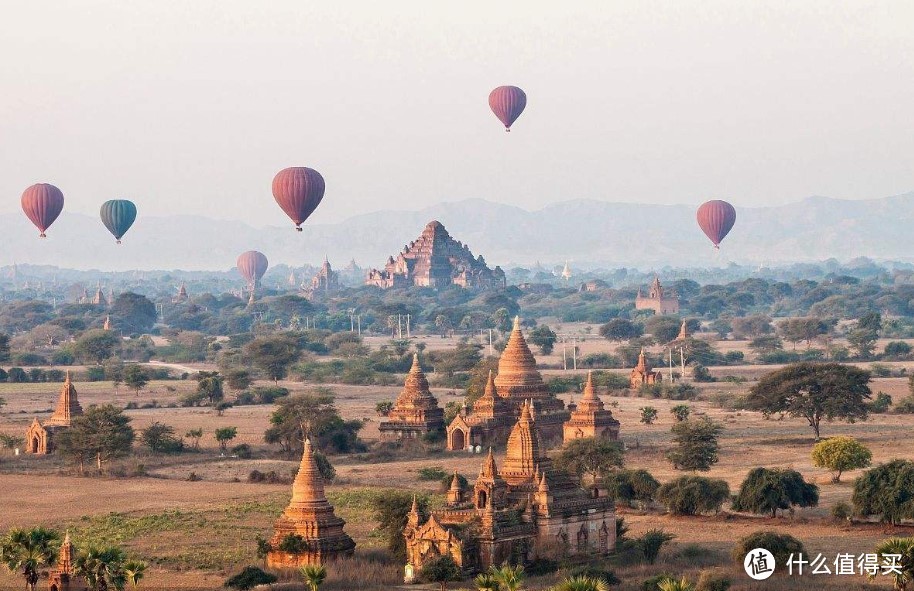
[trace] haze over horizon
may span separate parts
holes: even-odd
[[[300,4],[286,0],[268,3],[163,0],[157,3],[92,1],[71,5],[20,3],[6,10],[0,29],[0,76],[0,132],[5,149],[0,164],[0,213],[19,213],[19,194],[32,182],[53,182],[65,192],[68,212],[96,215],[101,202],[118,196],[135,200],[142,216],[200,215],[264,226],[289,225],[270,195],[270,180],[280,168],[296,165],[315,167],[327,180],[327,195],[309,223],[324,224],[379,210],[418,210],[438,203],[477,198],[532,210],[569,200],[696,205],[709,198],[724,198],[741,208],[781,205],[815,194],[850,200],[901,194],[914,188],[914,112],[910,108],[914,94],[914,6],[903,2],[824,2],[744,4],[722,2],[533,4],[466,2],[423,11],[421,2]],[[529,94],[528,108],[508,135],[487,108],[487,93],[499,84],[518,84]]]

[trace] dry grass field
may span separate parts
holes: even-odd
[[[137,395],[121,386],[117,393],[110,383],[76,383],[81,404],[147,404],[155,400],[159,407],[127,411],[138,431],[156,420],[174,426],[179,435],[198,426],[206,432],[199,451],[167,457],[152,456],[138,448],[136,456],[120,462],[129,473],[143,464],[146,476],[118,478],[78,477],[56,457],[0,456],[0,529],[41,524],[70,531],[75,540],[114,541],[152,565],[144,588],[216,589],[229,575],[247,564],[256,564],[255,537],[271,535],[271,524],[289,498],[289,485],[247,483],[247,474],[254,469],[288,475],[298,462],[277,457],[261,442],[273,406],[233,407],[220,416],[208,409],[169,407],[196,384],[192,381],[153,382]],[[746,377],[749,382],[698,384],[702,400],[689,403],[695,413],[706,414],[725,425],[719,462],[707,475],[727,480],[734,492],[751,467],[793,467],[821,486],[820,506],[775,519],[724,514],[698,518],[670,517],[657,510],[650,512],[620,509],[635,536],[657,526],[678,536],[656,565],[612,564],[626,589],[638,589],[642,580],[659,572],[685,573],[695,579],[699,570],[713,566],[731,570],[737,589],[773,589],[889,587],[886,579],[870,582],[858,577],[783,577],[753,585],[728,556],[736,538],[761,528],[786,531],[801,539],[812,554],[863,553],[890,534],[914,535],[914,528],[889,529],[875,524],[834,523],[829,511],[839,501],[849,501],[855,472],[846,474],[840,484],[831,484],[828,472],[811,466],[812,430],[801,419],[765,420],[759,413],[718,409],[708,400],[716,394],[743,395],[760,375],[773,368],[747,365],[712,369],[712,374]],[[428,457],[369,464],[356,457],[331,457],[339,476],[327,491],[360,550],[352,563],[333,566],[326,589],[389,589],[398,582],[400,567],[371,561],[384,541],[375,530],[369,505],[371,495],[384,488],[437,492],[437,483],[419,481],[417,470],[436,465],[475,478],[482,458],[464,453],[440,453]],[[621,422],[628,467],[644,467],[662,482],[680,476],[663,457],[670,444],[671,401],[601,395]],[[871,448],[876,463],[898,458],[914,459],[914,417],[885,413],[860,424],[823,424],[823,435],[853,434]],[[7,401],[0,415],[0,432],[21,434],[33,417],[46,418],[56,402],[59,384],[0,384],[0,396]],[[376,402],[394,399],[400,388],[332,385],[343,418],[369,419],[361,435],[367,442],[378,439]],[[212,434],[216,427],[238,426],[238,438],[231,444],[248,443],[256,449],[255,459],[221,457]],[[871,389],[888,393],[896,400],[907,394],[907,378],[875,378]],[[648,405],[658,408],[660,419],[652,426],[639,423],[640,407]],[[431,347],[453,346],[454,340],[430,336],[421,338]],[[581,345],[585,351],[607,351],[606,341],[590,340]],[[20,588],[20,581],[1,571],[0,588]],[[542,588],[556,579],[552,576],[530,581],[531,588]],[[346,583],[356,571],[375,582]],[[453,399],[447,389],[434,389],[442,404]],[[306,391],[310,385],[292,382],[281,384],[295,391]],[[560,352],[542,360],[550,364],[560,362]],[[745,348],[743,344],[727,342],[726,347]],[[914,371],[914,364],[892,364]],[[187,480],[192,471],[200,481]]]

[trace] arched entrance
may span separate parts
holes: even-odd
[[[36,434],[30,439],[29,449],[28,451],[33,454],[38,454],[40,449],[40,439]]]
[[[477,496],[477,509],[482,509],[486,508],[487,504],[487,493],[483,490],[479,490]]]
[[[451,433],[450,449],[456,451],[465,449],[467,444],[467,440],[466,435],[463,430],[459,429],[454,429]]]

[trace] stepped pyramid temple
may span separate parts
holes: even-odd
[[[381,441],[390,441],[421,438],[429,433],[444,433],[443,410],[438,406],[437,401],[430,391],[428,381],[419,364],[418,353],[413,358],[412,367],[407,375],[403,389],[397,398],[393,408],[388,415],[388,420],[379,425]]]
[[[475,258],[467,245],[453,239],[442,224],[436,220],[428,223],[419,238],[403,248],[402,252],[395,257],[391,256],[383,269],[374,269],[370,270],[365,283],[382,288],[417,286],[435,288],[456,285],[471,289],[503,289],[506,284],[505,274],[500,267],[490,269],[481,255]]]
[[[311,443],[309,438],[305,443],[301,465],[292,487],[292,498],[289,505],[275,523],[267,560],[267,567],[285,569],[296,569],[304,565],[318,565],[342,555],[352,555],[356,544],[344,531],[345,522],[334,515],[334,510],[327,500],[324,491],[323,482],[317,467]],[[292,552],[281,549],[290,545],[304,549],[299,552]]]
[[[658,277],[656,275],[654,280],[650,287],[648,296],[643,296],[640,287],[635,302],[635,306],[636,310],[652,310],[658,315],[678,314],[679,310],[679,299],[674,295],[666,295]]]
[[[615,515],[612,499],[583,489],[566,474],[554,468],[551,461],[543,452],[538,433],[539,417],[534,417],[533,404],[525,401],[521,407],[521,413],[508,438],[507,451],[500,471],[491,449],[467,499],[452,481],[446,508],[432,512],[428,520],[422,524],[414,502],[404,533],[408,558],[407,573],[418,572],[427,561],[449,555],[467,574],[505,563],[523,564],[538,558],[560,559],[568,555],[604,555],[615,549]]]
[[[49,419],[42,424],[36,417],[26,431],[26,452],[36,454],[49,454],[55,449],[55,436],[61,431],[70,427],[72,418],[82,415],[83,410],[78,400],[76,390],[71,381],[69,371],[67,371],[66,378],[62,388],[55,411]]]
[[[658,371],[654,371],[651,365],[646,359],[643,348],[639,355],[637,366],[633,368],[630,379],[630,384],[631,388],[635,389],[639,388],[643,385],[652,385],[662,382],[662,374]]]
[[[471,412],[462,411],[447,428],[447,449],[454,451],[465,449],[469,446],[481,446],[500,445],[506,440],[511,428],[527,401],[531,401],[537,413],[540,435],[548,443],[561,441],[563,430],[562,424],[571,417],[562,400],[551,394],[536,367],[536,361],[527,344],[521,330],[519,318],[515,318],[513,329],[498,364],[498,372],[494,379],[490,376],[483,396],[474,403]]]
[[[84,581],[80,578],[74,575],[73,570],[74,547],[70,540],[69,532],[67,532],[59,551],[57,566],[49,572],[49,591],[81,591],[87,588]]]
[[[611,411],[605,409],[603,403],[596,394],[592,379],[591,371],[588,374],[582,397],[573,411],[569,420],[563,424],[563,438],[564,442],[576,439],[592,437],[613,440],[618,440],[620,425],[619,421],[614,418]]]

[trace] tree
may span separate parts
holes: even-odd
[[[125,385],[135,391],[137,396],[138,396],[139,391],[147,385],[149,381],[149,375],[143,367],[135,364],[131,364],[125,368],[123,380]]]
[[[914,580],[914,537],[906,538],[891,538],[883,541],[874,549],[879,558],[879,564],[885,564],[896,563],[899,567],[893,574],[893,588],[897,591],[904,591],[908,583]]]
[[[638,544],[648,564],[654,564],[662,548],[676,537],[676,536],[661,529],[655,528],[649,530],[638,539]]]
[[[677,579],[667,578],[657,584],[659,591],[694,591],[697,587],[685,578]]]
[[[446,591],[448,582],[460,580],[462,572],[450,555],[446,556],[442,556],[426,562],[422,567],[420,574],[421,579],[427,582],[438,583],[442,591]]]
[[[205,371],[200,371],[197,375],[197,397],[200,399],[206,399],[211,406],[222,400],[224,396],[223,383],[223,379],[217,372]]]
[[[615,318],[600,327],[598,331],[601,336],[610,341],[626,341],[640,337],[643,333],[643,329],[641,325],[624,318]]]
[[[530,332],[529,337],[530,342],[539,347],[540,351],[543,355],[548,355],[552,353],[557,337],[556,333],[550,329],[547,325],[541,325]]]
[[[656,499],[665,505],[670,513],[677,515],[686,515],[691,516],[720,511],[723,503],[730,499],[730,490],[726,481],[699,476],[683,476],[660,486],[655,495]]]
[[[421,522],[428,518],[428,499],[424,496],[415,496],[409,492],[391,490],[375,496],[371,502],[372,509],[375,519],[378,523],[377,530],[384,534],[387,540],[387,547],[392,556],[398,560],[405,561],[407,556],[403,531],[407,524],[408,517],[415,499]]]
[[[770,469],[760,467],[751,470],[742,484],[739,493],[734,497],[733,508],[736,511],[760,514],[770,513],[772,518],[776,517],[779,509],[786,510],[795,506],[806,507],[818,506],[819,490],[815,484],[805,482],[801,474],[795,470],[775,468]]]
[[[687,420],[677,423],[672,427],[673,441],[676,446],[666,454],[667,458],[676,469],[698,471],[708,471],[712,465],[718,462],[718,454],[719,446],[718,439],[723,430],[723,426],[706,417],[696,420]]]
[[[75,556],[73,564],[74,573],[85,580],[88,587],[91,591],[106,591],[110,589],[122,589],[128,580],[124,569],[126,561],[126,554],[119,547],[99,547],[93,546]]]
[[[25,442],[25,438],[21,436],[4,433],[0,433],[0,445],[8,450],[12,451],[14,449],[23,447]]]
[[[287,376],[289,367],[300,358],[301,352],[298,339],[288,332],[256,338],[244,347],[245,355],[272,380],[276,383]]]
[[[327,575],[326,568],[322,565],[303,565],[299,570],[310,591],[318,591],[320,586],[322,585]]]
[[[199,449],[199,443],[203,436],[203,428],[195,428],[197,429],[192,429],[186,432],[185,437],[189,438],[193,441],[192,446],[195,451]]]
[[[564,580],[552,588],[552,591],[609,591],[610,587],[603,579],[582,576],[566,577]]]
[[[691,407],[685,404],[678,404],[671,407],[670,412],[674,417],[677,422],[681,422],[687,420],[691,412]]]
[[[443,337],[447,337],[452,333],[453,329],[453,323],[449,317],[443,314],[438,314],[435,318],[434,322],[435,326],[439,333]]]
[[[149,332],[157,321],[157,314],[155,306],[148,298],[142,295],[130,292],[125,292],[117,296],[112,304],[110,311],[110,317],[113,324],[123,333],[134,336]]]
[[[225,427],[221,428],[217,428],[214,434],[215,438],[219,444],[220,450],[224,453],[226,450],[228,442],[235,438],[237,435],[237,427]]]
[[[748,338],[753,339],[771,334],[774,331],[771,323],[771,318],[761,315],[751,315],[753,316],[736,317],[731,320],[731,329],[735,338],[740,339]]]
[[[760,411],[767,417],[777,413],[805,418],[813,429],[816,441],[820,440],[820,424],[823,419],[830,421],[838,419],[852,423],[859,419],[866,419],[868,412],[867,402],[872,394],[868,385],[870,373],[859,368],[835,363],[795,363],[765,375],[751,388],[746,400],[746,408]]]
[[[119,345],[120,340],[113,332],[96,329],[85,332],[76,342],[74,346],[74,352],[77,357],[86,362],[93,363],[100,366],[103,362],[114,354],[115,348]]]
[[[771,565],[777,569],[777,565],[786,565],[791,555],[806,555],[804,546],[798,539],[788,534],[771,531],[757,531],[739,539],[733,548],[731,556],[742,567],[746,555],[754,549],[761,548],[769,551],[773,555],[775,564]]]
[[[277,445],[291,458],[300,454],[305,437],[309,436],[319,449],[332,450],[337,453],[345,453],[364,448],[358,437],[358,432],[364,424],[358,420],[344,421],[335,406],[332,391],[324,388],[315,388],[312,393],[299,394],[282,399],[270,418],[271,426],[264,432],[264,442]]]
[[[10,358],[10,339],[9,335],[4,333],[0,333],[0,362],[9,362]]]
[[[601,438],[590,437],[571,440],[565,444],[559,454],[555,459],[556,466],[582,479],[584,475],[589,475],[593,484],[606,477],[614,470],[622,467],[624,462],[624,451],[621,443]]]
[[[630,505],[636,502],[646,504],[651,502],[660,486],[660,484],[650,473],[643,469],[635,469],[633,470],[622,470],[614,472],[603,478],[603,484],[615,501],[624,502]]]
[[[851,346],[856,349],[859,357],[863,359],[868,359],[872,357],[875,344],[879,337],[882,322],[880,313],[871,311],[864,314],[859,318],[855,328],[848,334],[848,341]]]
[[[492,573],[495,579],[498,582],[500,591],[517,591],[521,589],[523,585],[524,575],[524,567],[521,565],[512,565],[505,563],[501,567],[492,569]]]
[[[59,439],[59,449],[62,455],[77,463],[82,475],[85,463],[89,458],[95,458],[98,471],[101,472],[103,462],[126,455],[130,452],[135,436],[134,430],[130,425],[131,420],[122,410],[111,405],[90,406],[84,415],[73,418],[70,427],[62,432]]]
[[[159,422],[155,422],[141,432],[141,438],[144,444],[154,453],[175,453],[181,451],[183,444],[181,440],[175,436],[175,429],[172,427]]]
[[[649,425],[653,424],[659,414],[656,408],[649,406],[638,408],[641,412],[640,422]]]
[[[477,591],[500,591],[500,586],[498,581],[490,570],[479,574],[473,581]]]
[[[820,336],[828,333],[831,329],[830,324],[822,319],[813,317],[799,318],[790,318],[785,320],[778,324],[778,331],[784,339],[794,344],[794,348],[799,341],[805,341],[808,349],[813,340]]]
[[[884,349],[884,358],[902,360],[910,358],[911,354],[914,349],[907,343],[903,341],[892,341],[887,343]]]
[[[40,527],[36,527],[29,530],[21,529],[11,529],[0,543],[0,558],[11,573],[20,573],[24,579],[27,589],[34,591],[39,578],[39,570],[44,566],[50,565],[55,558],[60,539],[58,532]]]
[[[766,354],[781,350],[783,349],[783,343],[779,337],[771,335],[754,337],[747,346],[758,354]]]
[[[868,467],[872,460],[872,453],[867,447],[852,437],[840,436],[826,439],[819,442],[813,447],[812,458],[814,466],[830,469],[833,473],[832,482],[836,483],[840,481],[841,475],[844,471]]]
[[[129,561],[125,563],[123,568],[126,580],[134,590],[138,588],[140,580],[144,577],[147,566],[145,563],[137,561]]]
[[[852,501],[856,514],[864,516],[878,516],[881,522],[897,525],[904,519],[914,519],[914,462],[906,460],[894,460],[888,463],[870,469],[855,480]]]
[[[234,368],[225,372],[225,381],[229,388],[236,391],[241,391],[250,387],[252,383],[252,379],[249,371],[241,368]]]
[[[394,407],[394,403],[390,400],[386,400],[377,403],[375,409],[379,417],[387,417]]]
[[[680,332],[682,320],[676,316],[652,316],[645,321],[645,331],[652,335],[657,342],[662,343],[668,343],[676,339]]]

